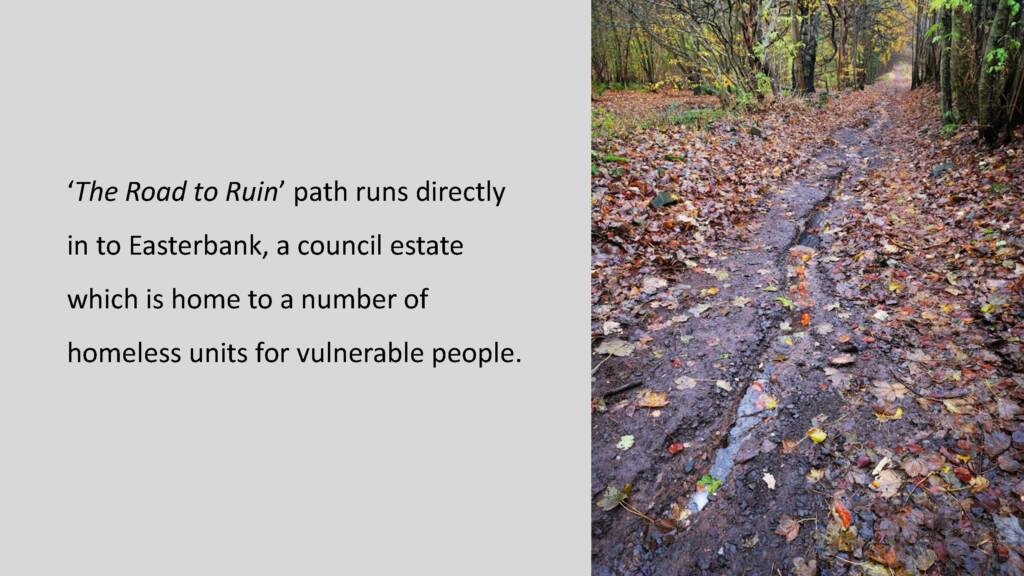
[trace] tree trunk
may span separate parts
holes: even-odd
[[[971,80],[971,71],[972,61],[968,58],[972,56],[970,48],[968,33],[970,29],[968,15],[965,11],[961,10],[953,14],[953,36],[951,60],[952,86],[954,103],[959,121],[964,122],[973,117],[972,109],[974,92]]]
[[[1007,31],[1010,12],[1008,0],[997,0],[997,8],[993,18],[982,61],[979,82],[978,113],[979,132],[987,142],[994,143],[997,138],[1005,120],[1005,116],[1001,107],[1001,98],[1003,91],[1003,81],[1005,77],[1005,65],[997,68],[995,59],[989,60],[989,56],[993,55],[996,50],[1004,46],[1003,39]]]
[[[803,72],[804,76],[802,86],[804,93],[813,93],[815,90],[815,72],[816,60],[818,12],[815,7],[811,7],[808,11],[808,16],[805,22],[804,37],[804,46],[802,52],[803,60]]]
[[[814,83],[817,41],[817,8],[810,3],[814,0],[798,0],[795,4],[797,18],[794,19],[794,34],[799,46],[793,64],[793,88],[795,93],[808,94],[814,92]]]
[[[801,44],[801,34],[802,10],[803,0],[794,0],[791,4],[791,25],[793,40],[797,45],[797,52],[792,61],[792,76],[791,81],[792,91],[794,94],[802,92],[801,85],[803,74],[802,68],[803,60],[801,53],[802,48]]]
[[[951,71],[952,43],[952,13],[948,7],[943,7],[941,16],[942,26],[942,36],[941,41],[942,45],[940,61],[941,107],[944,121],[948,123],[955,121],[955,115],[953,109],[953,93]]]
[[[912,82],[911,86],[914,90],[919,87],[921,83],[921,75],[920,70],[922,57],[920,25],[921,21],[921,0],[916,0],[915,4],[916,8],[914,23],[914,35],[912,65]]]

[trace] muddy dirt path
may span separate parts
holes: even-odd
[[[851,380],[893,370],[886,346],[869,346],[848,328],[871,319],[846,295],[850,292],[828,253],[832,239],[843,231],[834,224],[857,203],[857,184],[868,172],[886,169],[882,150],[894,85],[856,115],[855,122],[836,131],[809,167],[777,196],[763,216],[715,248],[716,260],[661,283],[652,279],[652,313],[666,325],[627,357],[596,357],[593,390],[597,411],[593,416],[592,495],[597,501],[608,486],[630,488],[629,505],[646,520],[619,508],[607,511],[595,506],[593,517],[593,574],[763,574],[788,573],[795,557],[813,556],[812,530],[804,530],[789,542],[775,533],[783,514],[800,524],[828,525],[833,495],[810,487],[832,457],[902,431],[898,425],[885,429],[843,430],[843,416],[851,410],[843,395]],[[835,440],[817,445],[805,436],[808,428],[826,429]],[[647,393],[667,393],[667,406],[654,394],[646,408],[643,399]]]

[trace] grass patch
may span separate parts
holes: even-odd
[[[678,111],[672,105],[666,111],[666,124],[673,126],[679,126],[679,125],[703,129],[715,121],[726,117],[730,114],[722,109],[702,108]]]
[[[591,128],[592,134],[592,138],[611,138],[623,133],[628,130],[617,115],[610,111],[600,107],[592,107],[592,123]]]
[[[703,130],[718,120],[733,116],[733,113],[721,108],[695,108],[687,109],[671,105],[664,108],[652,111],[641,116],[619,114],[600,107],[593,107],[591,130],[593,139],[604,139],[621,137],[638,130],[655,129],[682,126]],[[628,159],[614,159],[604,158],[605,162],[624,162]]]

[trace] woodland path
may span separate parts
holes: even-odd
[[[908,86],[897,80],[879,86],[814,153],[812,167],[786,183],[753,222],[718,240],[711,251],[717,260],[677,274],[656,289],[681,303],[679,309],[666,312],[668,328],[648,334],[641,350],[621,357],[596,355],[592,394],[601,407],[593,416],[592,446],[593,548],[593,574],[608,575],[927,573],[987,572],[999,551],[979,551],[938,526],[944,519],[953,527],[962,522],[964,505],[957,488],[937,487],[936,477],[959,476],[967,493],[981,469],[952,473],[972,457],[954,455],[956,440],[945,432],[967,393],[944,384],[922,384],[919,375],[933,361],[926,346],[890,324],[904,288],[892,280],[890,301],[869,298],[862,288],[875,259],[899,270],[901,256],[909,247],[864,231],[881,208],[865,191],[897,169],[907,124],[892,124]],[[600,502],[608,487],[631,487],[626,505],[604,510]],[[996,469],[995,456],[1010,457],[1008,432],[997,437],[985,467]],[[856,237],[875,243],[876,248],[849,258]],[[1017,479],[1010,473],[1000,480],[1010,491]],[[999,522],[995,511],[979,515],[986,523]],[[622,438],[632,437],[632,445],[623,449]]]

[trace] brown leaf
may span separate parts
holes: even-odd
[[[925,476],[941,467],[944,462],[943,456],[933,453],[909,459],[903,462],[902,467],[908,476],[914,477],[917,476]]]
[[[868,554],[868,558],[873,561],[888,567],[895,567],[899,565],[898,557],[895,549],[878,543],[873,543],[869,549]]]
[[[905,396],[907,390],[902,384],[896,383],[890,383],[882,381],[875,381],[872,386],[872,393],[883,402],[895,403],[899,399]]]
[[[781,517],[780,522],[775,531],[776,534],[784,537],[787,542],[792,542],[799,535],[800,525],[798,522],[788,515],[783,514]]]

